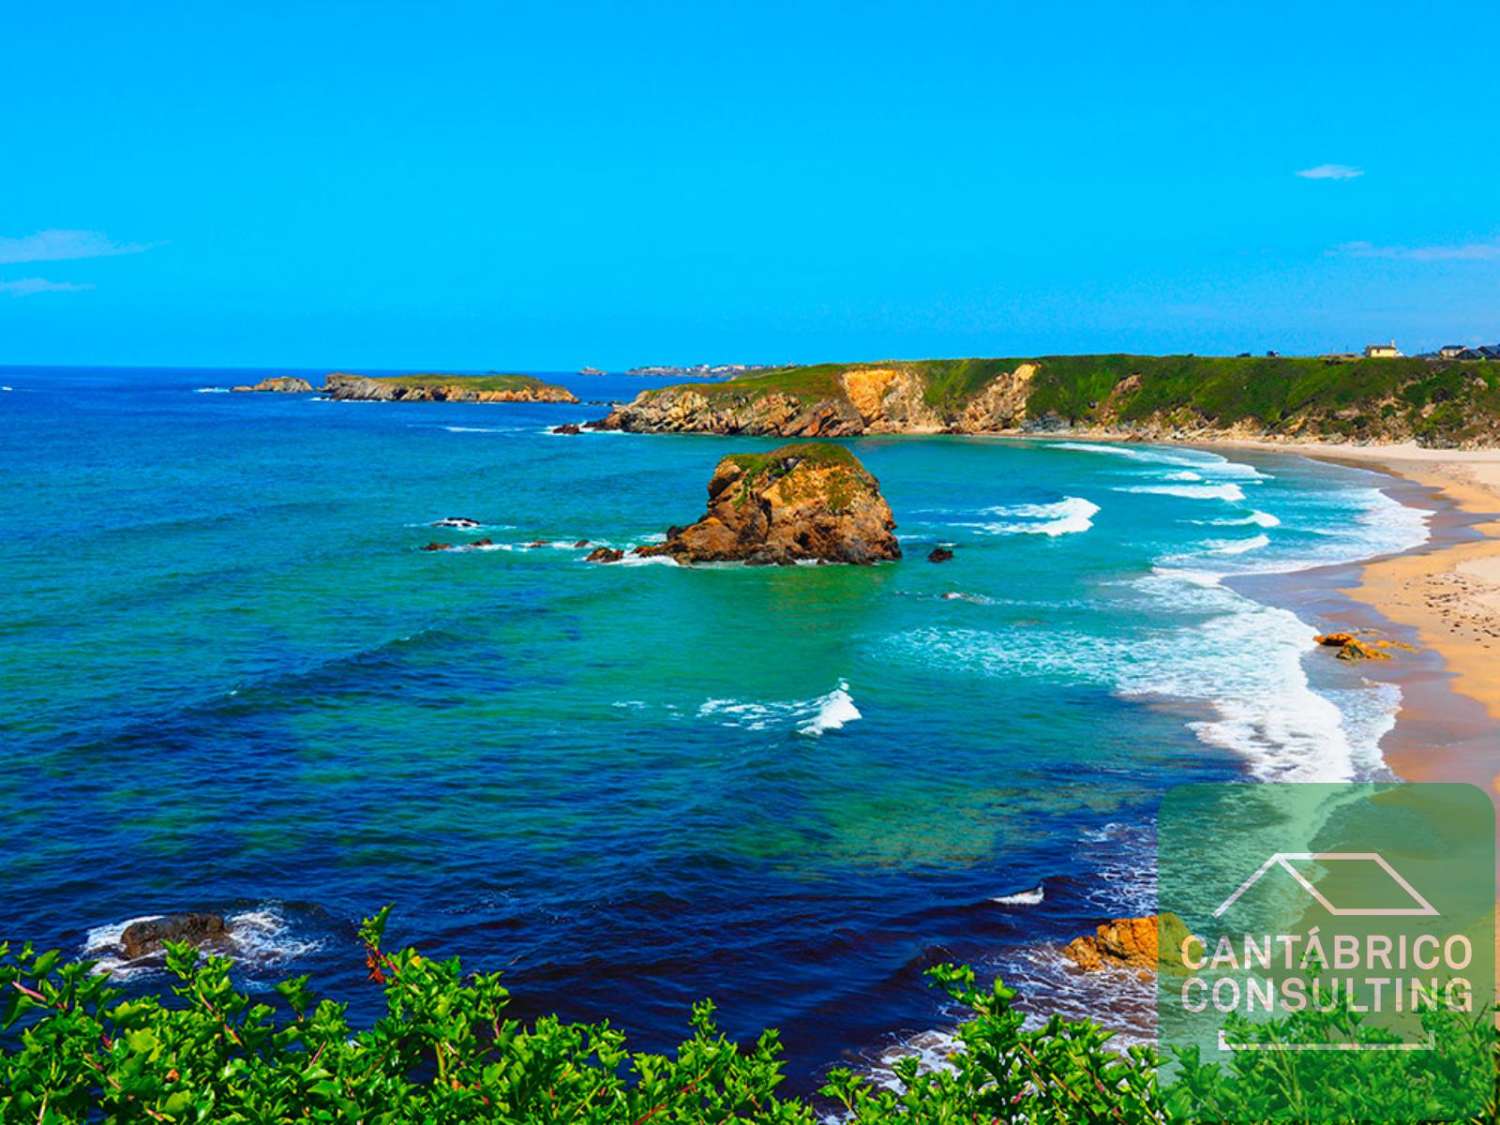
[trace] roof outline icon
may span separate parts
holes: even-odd
[[[1437,916],[1441,913],[1423,896],[1378,852],[1276,852],[1268,859],[1213,911],[1213,917],[1218,918],[1274,867],[1278,866],[1286,872],[1332,916],[1394,917]],[[1304,876],[1289,864],[1289,860],[1342,861],[1374,862],[1388,874],[1410,897],[1417,905],[1409,907],[1369,908],[1336,907]]]

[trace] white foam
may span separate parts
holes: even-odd
[[[486,433],[490,434],[524,432],[518,427],[482,427],[447,425],[442,428],[450,433]]]
[[[1264,548],[1270,545],[1270,537],[1264,534],[1260,534],[1249,538],[1218,540],[1210,540],[1205,543],[1205,549],[1214,555],[1238,555]]]
[[[1190,521],[1196,524],[1207,526],[1257,526],[1268,529],[1280,526],[1282,521],[1275,515],[1259,510],[1252,510],[1249,514],[1241,517],[1218,518],[1212,519]]]
[[[862,717],[850,694],[847,682],[840,680],[835,688],[827,694],[807,700],[762,702],[723,698],[708,698],[697,710],[698,717],[714,720],[721,725],[755,731],[790,728],[805,736],[820,737],[825,733],[838,730]]]
[[[1117,486],[1112,490],[1119,492],[1162,495],[1188,499],[1222,500],[1232,502],[1239,502],[1245,500],[1244,491],[1236,484],[1231,482],[1215,484],[1147,485]]]
[[[202,394],[225,394],[230,393],[230,388],[214,386],[196,388],[193,393]],[[0,389],[11,391],[11,387],[7,386]]]
[[[7,392],[13,392],[14,388],[9,385],[0,386],[0,391]]]
[[[1060,442],[1050,444],[1050,448],[1111,455],[1144,464],[1175,466],[1221,477],[1226,476],[1249,480],[1270,479],[1267,475],[1249,465],[1231,461],[1220,455],[1203,451],[1169,450],[1158,447],[1119,443]]]
[[[1038,886],[1030,890],[1007,895],[996,896],[990,900],[996,904],[1008,905],[1036,905],[1044,902],[1044,884],[1038,884]]]
[[[983,514],[1018,518],[993,522],[969,522],[956,525],[972,528],[986,534],[1042,534],[1050,537],[1085,532],[1093,528],[1092,517],[1100,511],[1097,505],[1084,498],[1068,496],[1054,503],[999,506],[982,509]]]
[[[821,698],[818,713],[810,720],[798,728],[799,733],[812,737],[820,737],[826,732],[842,729],[847,723],[858,720],[862,717],[847,689],[847,683],[841,681],[837,688]]]

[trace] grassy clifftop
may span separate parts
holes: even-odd
[[[647,391],[609,420],[621,428],[692,430],[822,436],[867,432],[1005,432],[1072,427],[1154,436],[1209,436],[1226,431],[1242,436],[1375,441],[1413,440],[1441,446],[1500,444],[1500,362],[1432,361],[1412,358],[1338,360],[1309,357],[1140,356],[1117,354],[909,361],[784,367],[725,382],[680,385]]]

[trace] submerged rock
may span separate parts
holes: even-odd
[[[423,551],[445,551],[453,549],[453,545],[449,543],[433,541],[425,545],[420,549]]]
[[[934,563],[942,563],[954,559],[954,552],[950,549],[939,546],[934,548],[927,556],[927,561]]]
[[[446,517],[433,522],[431,526],[436,527],[460,529],[478,529],[481,525],[478,521],[465,517]]]
[[[590,541],[587,539],[580,539],[573,544],[574,548],[585,548],[590,545]]]
[[[230,941],[224,918],[213,913],[184,913],[136,921],[125,928],[120,937],[121,955],[127,960],[135,960],[161,951],[167,942],[183,942],[199,947],[223,947]]]
[[[1152,970],[1157,969],[1160,953],[1162,962],[1169,965],[1180,963],[1182,940],[1189,935],[1186,926],[1176,914],[1166,914],[1116,919],[1097,925],[1095,934],[1080,936],[1063,948],[1063,955],[1086,971],[1108,968],[1129,968]]]
[[[641,556],[667,555],[679,563],[741,561],[753,564],[786,564],[821,561],[866,564],[901,557],[893,516],[876,480],[849,450],[829,443],[787,444],[771,453],[730,455],[720,461],[708,485],[708,512],[691,526],[670,528],[665,542],[637,549]]]

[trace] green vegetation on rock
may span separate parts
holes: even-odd
[[[368,377],[373,382],[394,386],[409,387],[452,386],[477,391],[509,391],[525,389],[536,389],[550,385],[535,376],[516,374],[461,375],[429,373],[398,376]]]
[[[1233,436],[1385,442],[1414,440],[1435,447],[1500,445],[1500,363],[1411,358],[1146,356],[1111,355],[905,361],[779,368],[724,382],[680,385],[647,391],[606,419],[605,425],[624,429],[776,434],[783,436],[845,436],[869,432],[1014,432],[1071,428],[1153,438],[1208,438],[1228,432]]]

